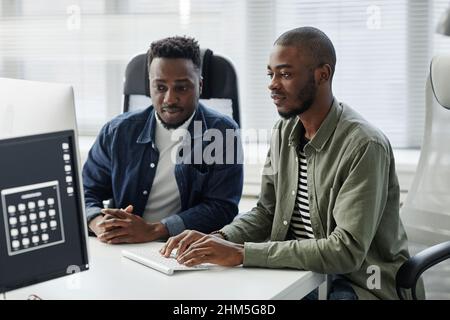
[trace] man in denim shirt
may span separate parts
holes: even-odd
[[[132,243],[152,241],[176,235],[188,228],[208,233],[230,223],[238,212],[238,204],[242,193],[243,173],[241,143],[236,123],[231,119],[209,109],[199,103],[202,87],[199,46],[194,39],[185,37],[170,37],[152,43],[148,53],[150,94],[154,105],[142,111],[130,112],[118,116],[104,126],[90,152],[83,170],[86,210],[89,228],[101,241],[109,243]],[[102,209],[102,202],[112,198],[117,209]]]

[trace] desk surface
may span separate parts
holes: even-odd
[[[89,238],[90,269],[80,273],[19,289],[6,293],[6,299],[27,299],[32,293],[43,299],[138,299],[183,300],[234,300],[249,299],[253,300],[282,299],[299,299],[323,283],[325,279],[324,275],[306,271],[234,267],[236,268],[215,267],[209,270],[177,272],[173,275],[169,276],[132,261],[121,256],[121,249],[139,247],[158,248],[162,247],[162,242],[124,245],[106,245],[93,238]]]

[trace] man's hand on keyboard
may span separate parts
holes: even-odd
[[[169,257],[173,249],[178,248],[177,257],[178,262],[187,266],[192,266],[204,263],[212,263],[224,266],[235,266],[243,263],[244,247],[243,245],[232,243],[214,235],[204,234],[200,232],[192,230],[186,230],[176,236],[169,239],[160,251],[162,255]]]
[[[98,235],[98,238],[103,242],[112,244],[127,243],[136,243],[153,241],[168,236],[168,229],[161,223],[148,223],[142,218],[132,213],[133,207],[129,205],[125,210],[121,209],[103,209],[102,212],[113,217],[112,219],[105,220],[98,224],[99,227],[104,228],[115,228]]]

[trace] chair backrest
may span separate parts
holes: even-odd
[[[450,106],[450,55],[441,55],[433,58],[431,64],[426,86],[426,109],[425,132],[418,167],[411,186],[401,211],[401,216],[409,237],[414,242],[432,245],[450,239]]]
[[[203,81],[203,88],[200,100],[203,104],[234,119],[240,127],[240,117],[238,87],[237,77],[235,69],[230,61],[224,57],[213,53],[210,49],[201,49],[201,65]],[[149,89],[149,84],[147,60],[147,54],[139,54],[132,59],[128,64],[125,72],[124,91],[124,99],[123,112],[132,111],[142,109],[151,105],[151,101]]]

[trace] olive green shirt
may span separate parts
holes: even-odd
[[[311,224],[315,239],[291,240],[289,228],[297,193],[298,176],[297,147],[304,129],[298,118],[278,121],[273,134],[262,178],[261,194],[256,207],[237,220],[222,229],[231,242],[244,243],[244,267],[293,268],[307,270],[325,274],[340,274],[350,281],[359,299],[396,299],[395,278],[398,269],[409,257],[406,234],[399,216],[399,187],[393,154],[389,141],[382,132],[371,125],[347,105],[337,102],[335,98],[331,108],[316,134],[304,148],[307,160],[308,172],[307,176]],[[418,296],[424,295],[421,280],[417,290]]]

